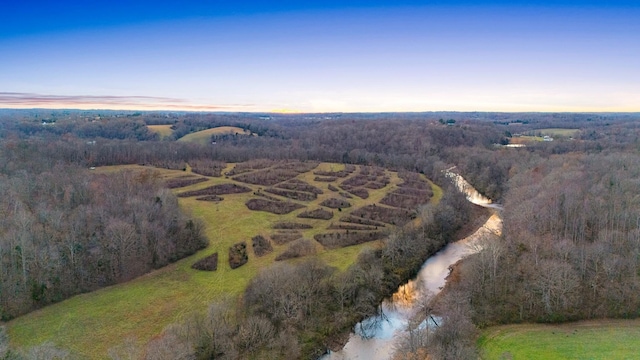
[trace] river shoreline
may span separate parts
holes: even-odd
[[[343,333],[335,338],[341,340],[331,346],[331,350],[319,360],[351,360],[355,359],[386,360],[392,358],[397,341],[405,334],[410,323],[414,323],[424,305],[436,298],[446,286],[449,279],[457,264],[466,257],[481,250],[484,240],[501,234],[502,220],[500,216],[502,206],[481,195],[461,176],[450,171],[445,173],[474,206],[468,223],[452,237],[459,240],[446,244],[426,259],[415,277],[406,283],[399,286],[393,296],[383,300],[380,306],[382,313],[367,318],[358,323],[348,337],[347,341],[339,351],[332,350],[345,339]],[[368,330],[363,335],[362,330],[363,324]]]

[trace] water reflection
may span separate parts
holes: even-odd
[[[372,360],[386,360],[392,357],[395,344],[400,337],[407,333],[407,328],[411,319],[420,311],[424,311],[429,299],[440,292],[446,282],[446,278],[450,272],[450,267],[464,257],[480,250],[482,246],[482,242],[489,238],[500,234],[502,227],[502,220],[497,213],[490,217],[484,225],[473,234],[466,238],[448,245],[426,261],[415,279],[400,287],[390,300],[383,302],[381,315],[368,318],[357,324],[347,343],[342,350],[325,355],[319,360],[351,360],[355,359]],[[463,178],[449,169],[446,173],[448,177],[452,178],[458,189],[466,194],[469,201],[475,204],[501,210],[501,206],[497,204],[492,204],[490,200],[480,194]],[[439,319],[429,318],[420,324],[418,328],[433,327]]]

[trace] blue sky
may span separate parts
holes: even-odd
[[[52,2],[14,1],[0,12],[0,107],[223,110],[228,111],[302,111],[306,112],[361,111],[640,111],[640,5],[630,1],[393,1],[284,1],[276,2],[208,1],[118,1]]]

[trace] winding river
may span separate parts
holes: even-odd
[[[502,227],[502,220],[497,210],[478,230],[468,237],[450,244],[428,259],[423,265],[416,278],[398,289],[391,299],[386,300],[382,305],[383,317],[379,316],[368,318],[357,324],[342,350],[325,355],[318,360],[387,360],[392,357],[396,341],[405,333],[410,319],[414,316],[426,299],[437,294],[445,286],[446,278],[450,272],[450,266],[465,257],[480,250],[480,240],[489,236],[496,236],[500,234]],[[445,174],[452,180],[459,190],[465,193],[469,201],[480,206],[501,210],[501,206],[493,203],[489,199],[479,194],[464,178],[448,169]]]

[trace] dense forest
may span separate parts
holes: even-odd
[[[183,170],[189,163],[212,169],[216,162],[237,162],[259,158],[308,160],[369,165],[420,172],[445,188],[449,185],[442,171],[453,166],[481,193],[503,205],[504,230],[500,242],[492,242],[457,266],[458,278],[429,308],[446,322],[435,334],[398,350],[398,359],[409,359],[428,353],[437,360],[476,357],[475,329],[495,324],[519,322],[552,322],[605,317],[637,318],[640,310],[640,210],[637,199],[640,188],[640,123],[638,114],[436,113],[392,114],[329,114],[313,115],[98,112],[36,110],[14,111],[0,111],[0,207],[2,211],[0,238],[0,305],[5,319],[78,293],[128,280],[187,255],[206,245],[201,225],[181,212],[175,198],[152,173],[95,175],[88,168],[101,165],[140,164]],[[349,269],[341,273],[317,260],[277,264],[266,269],[247,287],[242,299],[212,304],[206,316],[189,318],[169,328],[144,349],[145,358],[306,358],[317,356],[357,321],[378,311],[380,301],[413,275],[427,257],[455,238],[456,232],[469,220],[470,206],[456,191],[448,190],[440,204],[423,209],[421,225],[403,228],[389,237],[379,251],[364,251]],[[237,126],[257,136],[217,136],[207,145],[175,141],[186,134],[219,126]],[[561,132],[553,141],[530,141],[522,148],[506,148],[505,144],[542,135],[542,129],[571,129],[571,136]],[[171,135],[162,139],[146,125],[171,125]],[[114,358],[125,356],[114,350]]]

